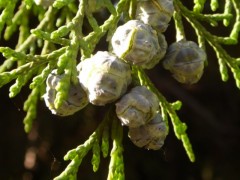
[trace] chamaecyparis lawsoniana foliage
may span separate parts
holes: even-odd
[[[159,32],[167,31],[167,23],[172,15],[171,7],[168,12],[163,5],[165,0],[148,0],[154,8],[147,7],[145,13],[142,12],[146,2],[139,0],[121,0],[114,2],[107,0],[55,0],[50,1],[44,0],[0,0],[0,39],[10,40],[13,35],[19,37],[14,48],[0,47],[0,51],[5,58],[0,64],[0,87],[13,82],[10,88],[9,97],[15,97],[21,90],[23,86],[29,85],[31,92],[23,105],[27,115],[23,121],[26,133],[30,131],[34,120],[37,114],[37,104],[46,92],[46,79],[53,70],[57,69],[58,76],[64,74],[63,78],[60,78],[55,88],[54,108],[59,109],[68,97],[70,85],[79,83],[78,77],[77,64],[94,54],[100,40],[105,36],[110,48],[104,50],[112,52],[111,39],[120,22],[125,24],[130,20],[136,19],[141,20],[145,23],[154,24],[154,28],[158,28],[158,17],[163,17],[160,26],[165,28]],[[223,1],[211,0],[210,6],[212,10],[210,14],[204,13],[205,0],[194,0],[194,5],[191,9],[187,8],[182,0],[173,0],[174,9],[173,16],[176,32],[176,41],[189,41],[193,39],[187,39],[184,32],[184,25],[183,20],[187,21],[194,29],[199,47],[203,49],[203,53],[207,53],[206,44],[210,45],[215,52],[218,60],[220,75],[223,81],[227,81],[229,74],[233,75],[237,87],[240,88],[240,80],[239,57],[233,57],[224,49],[225,45],[237,45],[240,28],[240,3],[236,0],[227,0]],[[76,179],[79,165],[86,154],[92,149],[93,154],[92,159],[93,171],[97,171],[100,164],[101,151],[104,157],[109,156],[110,138],[112,142],[108,179],[124,179],[124,170],[122,136],[122,126],[116,116],[113,103],[99,126],[85,142],[67,153],[64,159],[72,161],[56,179]],[[180,120],[176,112],[181,109],[181,102],[177,101],[172,103],[168,102],[159,88],[157,89],[140,66],[131,63],[133,86],[145,86],[157,96],[159,103],[161,116],[166,125],[168,132],[168,123],[172,123],[175,135],[182,142],[190,161],[196,160],[188,137],[186,133],[187,125]],[[132,38],[137,29],[133,29],[132,34],[127,36],[129,41],[129,47],[124,54],[141,49],[143,41],[137,41],[147,35],[145,34]],[[228,36],[215,35],[208,30],[206,24],[216,27],[221,23],[232,28]],[[180,56],[187,56],[186,61],[177,68],[189,69],[184,66],[191,64],[194,56],[183,51]],[[96,12],[109,12],[109,17],[101,25],[98,21]],[[91,28],[87,31],[83,28],[85,23]],[[166,14],[162,16],[155,13],[162,11]],[[32,23],[32,15],[37,23]],[[168,17],[165,25],[164,16]],[[157,31],[152,30],[156,37]],[[140,7],[142,11],[136,11]],[[154,9],[154,13],[148,12]],[[140,16],[135,12],[141,12]],[[154,18],[150,18],[152,13]],[[151,22],[155,18],[156,22]],[[98,93],[101,93],[101,85],[100,89]]]

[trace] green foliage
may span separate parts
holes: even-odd
[[[109,166],[108,180],[117,179],[121,180],[124,179],[124,171],[123,152],[122,140],[123,134],[123,130],[119,120],[115,117],[113,120],[111,130],[111,138],[113,142],[113,146],[111,152],[111,158]]]
[[[122,152],[117,148],[120,147],[122,148],[121,142],[122,140],[122,128],[120,124],[117,120],[116,117],[113,112],[113,108],[110,108],[108,112],[106,113],[105,117],[98,127],[88,139],[84,143],[80,145],[75,149],[71,150],[64,156],[64,160],[71,160],[71,162],[66,168],[59,176],[54,179],[56,180],[61,179],[71,179],[72,176],[75,180],[76,179],[76,175],[79,167],[83,159],[92,148],[93,155],[92,158],[93,171],[97,171],[99,166],[100,160],[100,151],[101,149],[103,153],[103,157],[106,157],[108,155],[109,143],[109,131],[105,131],[110,129],[111,124],[112,122],[112,127],[111,129],[112,135],[111,137],[113,141],[113,145],[111,155],[112,156],[110,166],[111,167],[109,172],[111,175],[116,173],[114,168],[118,167],[119,163],[123,163],[124,162],[119,162],[119,159],[122,155],[121,153],[120,153],[120,157],[115,155],[117,153]],[[101,146],[100,144],[101,141]]]
[[[36,117],[37,113],[37,104],[40,93],[40,89],[36,88],[34,88],[26,101],[25,101],[23,109],[27,112],[27,113],[23,121],[24,123],[24,128],[27,133],[31,131],[33,121]]]
[[[0,37],[10,41],[14,34],[18,34],[18,39],[14,48],[6,47],[0,47],[0,51],[5,58],[4,62],[1,62],[0,69],[0,87],[15,81],[11,86],[9,96],[11,98],[16,96],[21,90],[23,86],[29,85],[31,92],[24,104],[24,111],[26,111],[26,116],[23,121],[26,133],[31,130],[32,124],[37,114],[37,107],[38,101],[44,92],[46,78],[52,70],[57,68],[59,74],[65,73],[65,75],[56,88],[57,92],[55,104],[57,108],[67,99],[70,82],[77,83],[77,74],[76,65],[79,61],[77,58],[80,53],[81,61],[91,56],[95,50],[96,46],[103,37],[107,36],[106,41],[110,40],[121,18],[125,21],[134,18],[134,9],[136,5],[136,0],[119,0],[115,7],[110,0],[83,0],[79,1],[69,0],[58,0],[54,1],[53,5],[46,8],[36,5],[33,0],[23,0],[20,5],[19,0],[0,0]],[[227,0],[219,2],[216,0],[211,0],[209,5],[214,13],[210,14],[206,14],[204,8],[207,0],[194,0],[193,10],[188,9],[181,0],[174,0],[174,4],[175,10],[173,18],[176,29],[176,41],[186,38],[184,31],[184,27],[183,18],[187,21],[195,31],[199,46],[206,51],[206,42],[212,47],[216,54],[218,60],[220,75],[223,81],[227,81],[231,72],[238,88],[240,88],[240,71],[239,66],[240,58],[233,57],[224,49],[225,45],[234,45],[238,44],[240,25],[240,4],[238,0]],[[123,130],[113,111],[114,107],[111,107],[98,127],[89,137],[85,142],[67,153],[63,159],[71,161],[64,171],[54,179],[77,179],[77,172],[82,160],[89,151],[92,150],[92,163],[94,172],[98,170],[101,158],[101,152],[104,158],[108,156],[110,145],[109,141],[111,136],[112,146],[110,154],[110,159],[108,179],[124,179],[123,145],[122,144]],[[158,96],[163,119],[167,124],[171,121],[176,138],[181,140],[188,156],[190,161],[194,162],[195,158],[191,144],[186,132],[187,128],[186,124],[180,120],[176,112],[181,109],[181,102],[177,101],[172,103],[168,102],[164,96],[154,85],[142,69],[132,65],[132,71],[134,83],[146,86]],[[208,24],[213,27],[217,27],[221,22],[225,27],[230,26],[231,31],[228,36],[223,37],[212,33],[204,24]],[[107,10],[111,15],[100,25],[94,13],[102,10]],[[86,20],[92,30],[87,33],[83,33],[84,20]],[[33,13],[35,22],[38,20],[38,25],[33,30],[30,17]],[[222,9],[223,13],[219,13]]]
[[[176,113],[176,110],[179,110],[181,107],[181,102],[179,101],[177,101],[173,103],[169,103],[165,98],[159,91],[151,82],[151,81],[141,68],[133,67],[133,72],[135,77],[136,75],[138,80],[139,78],[139,83],[137,84],[143,85],[147,87],[152,91],[158,96],[160,106],[162,110],[163,118],[163,120],[167,122],[168,121],[167,117],[169,116],[172,122],[174,129],[175,134],[178,139],[182,141],[183,144],[190,161],[194,162],[195,161],[195,157],[193,152],[191,144],[186,133],[187,125],[184,123],[182,123]]]
[[[228,69],[230,69],[233,75],[236,82],[236,86],[240,89],[240,81],[238,73],[239,71],[239,66],[237,62],[237,58],[231,57],[228,53],[223,47],[223,45],[234,45],[238,43],[238,37],[240,29],[240,5],[237,0],[227,1],[225,2],[229,5],[227,8],[225,4],[225,10],[223,14],[215,14],[211,15],[199,14],[189,10],[182,4],[180,0],[175,0],[175,5],[177,10],[180,11],[181,15],[188,21],[195,31],[198,37],[198,42],[201,46],[206,41],[214,50],[219,61],[219,68],[221,76],[223,81],[228,81]],[[225,37],[217,36],[208,31],[201,23],[201,21],[208,22],[210,25],[215,26],[218,24],[218,21],[224,21],[226,26],[231,18],[231,21],[233,18],[231,14],[228,13],[232,12],[233,13],[231,9],[231,5],[235,11],[235,17],[233,26],[229,36]],[[212,6],[211,7],[215,10],[218,6],[216,1],[211,1]],[[201,4],[201,1],[198,2]]]

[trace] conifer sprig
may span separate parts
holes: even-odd
[[[114,5],[111,0],[55,0],[51,6],[37,5],[34,0],[22,0],[21,3],[17,0],[0,0],[0,39],[10,40],[17,35],[15,47],[5,47],[1,43],[0,52],[5,59],[0,66],[0,88],[6,84],[14,82],[9,89],[9,97],[16,97],[25,85],[30,84],[30,93],[24,104],[24,110],[26,113],[24,120],[24,128],[26,132],[30,132],[34,120],[37,114],[37,106],[39,100],[45,92],[45,81],[53,69],[57,69],[57,74],[65,74],[64,78],[62,78],[56,88],[56,95],[55,104],[56,108],[60,107],[64,101],[68,98],[68,91],[71,83],[75,84],[78,82],[76,64],[85,59],[91,57],[100,41],[105,37],[108,44],[111,39],[113,34],[121,21],[125,22],[135,18],[137,0],[120,0]],[[206,44],[208,43],[215,51],[219,67],[220,74],[223,81],[227,81],[231,72],[236,82],[236,86],[240,88],[240,57],[232,57],[224,47],[227,45],[234,45],[238,44],[240,28],[240,3],[236,0],[225,0],[223,5],[217,0],[205,1],[207,0],[194,0],[193,10],[188,9],[181,0],[173,0],[175,9],[173,19],[175,23],[176,33],[176,41],[186,39],[183,20],[186,19],[188,23],[192,26],[196,34],[199,46],[207,52]],[[95,131],[89,137],[85,142],[67,153],[63,159],[71,161],[64,171],[54,179],[77,179],[77,173],[83,159],[91,150],[93,155],[91,162],[95,173],[100,167],[101,153],[104,158],[110,154],[110,158],[108,179],[124,179],[123,144],[122,146],[123,129],[115,114],[114,109],[111,105],[103,120]],[[169,129],[168,122],[172,123],[174,132],[177,138],[182,141],[184,147],[189,159],[193,162],[195,158],[191,144],[187,135],[187,125],[179,119],[176,111],[180,110],[181,106],[181,102],[177,101],[173,103],[168,102],[160,90],[155,87],[144,71],[144,70],[136,66],[132,66],[132,73],[135,85],[143,85],[156,94],[158,98],[162,117]],[[213,28],[219,26],[220,23],[231,30],[228,36],[223,36],[217,35],[210,31],[205,24],[210,24]],[[95,13],[101,11],[106,11],[109,15],[101,25],[98,19]],[[204,8],[207,2],[213,13],[205,13]],[[87,32],[82,31],[86,20],[90,30]],[[31,18],[34,18],[34,22],[38,22],[36,26],[31,22]],[[220,6],[223,7],[223,12],[219,12]],[[154,0],[149,0],[155,3],[158,2]],[[111,48],[109,44],[109,52]]]

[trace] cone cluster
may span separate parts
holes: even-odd
[[[163,59],[163,63],[164,67],[172,72],[175,79],[182,83],[187,83],[191,84],[197,82],[200,78],[203,72],[204,52],[194,42],[188,41],[174,43],[168,48],[164,33],[167,29],[174,11],[173,0],[138,0],[136,6],[136,11],[135,18],[118,27],[112,37],[111,42],[112,51],[100,51],[88,58],[82,61],[77,65],[78,77],[78,84],[70,83],[68,97],[60,107],[56,107],[54,104],[56,98],[58,82],[64,77],[64,74],[58,74],[56,69],[48,76],[46,84],[47,86],[44,98],[47,107],[51,110],[53,114],[64,116],[70,115],[82,109],[89,103],[98,106],[103,106],[110,103],[115,103],[116,109],[116,114],[123,126],[129,127],[129,137],[136,146],[155,150],[161,148],[168,133],[166,124],[162,119],[160,110],[158,97],[145,86],[137,86],[130,89],[130,84],[132,84],[131,70],[131,66],[138,66],[144,69],[150,69],[154,67]]]

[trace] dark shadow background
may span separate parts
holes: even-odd
[[[229,81],[225,83],[221,81],[217,61],[215,54],[209,46],[208,49],[208,64],[205,69],[202,79],[195,85],[188,86],[179,84],[171,77],[170,73],[164,70],[160,64],[148,73],[153,82],[167,99],[171,102],[180,99],[183,103],[182,109],[178,112],[179,118],[189,126],[187,132],[191,141],[196,157],[196,163],[190,163],[181,142],[177,140],[174,134],[170,122],[170,133],[166,139],[164,147],[158,151],[149,151],[135,147],[130,141],[127,136],[127,129],[124,127],[124,155],[126,179],[137,180],[151,180],[155,179],[170,180],[182,179],[187,180],[235,180],[240,179],[240,154],[240,91],[236,88],[235,83],[231,75]],[[10,179],[15,180],[21,179],[26,180],[40,180],[51,179],[60,173],[66,166],[69,162],[63,161],[63,157],[67,151],[83,143],[96,128],[101,120],[106,109],[103,107],[97,107],[89,105],[83,110],[72,116],[63,118],[52,115],[41,100],[38,105],[38,115],[30,134],[26,134],[23,129],[23,125],[22,121],[25,115],[22,109],[24,102],[28,95],[29,91],[27,87],[15,98],[11,99],[8,96],[8,90],[11,84],[0,88],[0,179],[6,180]],[[79,169],[79,179],[89,180],[106,179],[108,170],[109,158],[102,158],[99,171],[95,173],[92,171],[91,160],[91,151],[83,161]],[[167,40],[169,44],[175,40],[174,24],[171,22],[168,29],[165,34]],[[231,55],[240,57],[240,45],[235,46],[226,47],[228,51]],[[192,40],[196,40],[193,31],[186,25],[187,37]],[[219,33],[219,29],[224,33],[225,29],[221,24],[215,33]],[[104,41],[99,45],[98,49],[105,49]],[[26,162],[26,155],[30,156],[33,162]],[[14,41],[9,44],[3,41],[7,45],[11,45]]]

